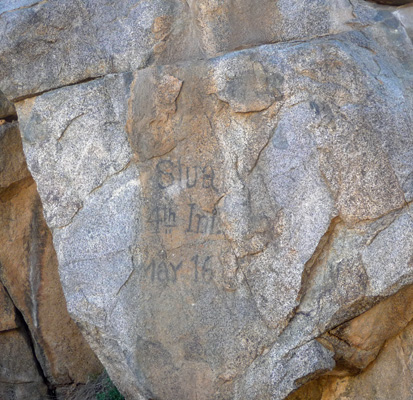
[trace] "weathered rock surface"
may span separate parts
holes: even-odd
[[[2,284],[0,284],[0,307],[1,313],[0,328],[0,332],[14,329],[18,328],[18,325],[16,311],[14,306],[6,290]]]
[[[407,33],[413,41],[413,4],[412,4],[405,7],[401,7],[397,9],[394,14],[396,15],[401,22],[405,28]]]
[[[52,238],[43,218],[41,206],[34,182],[30,181],[12,198],[5,199],[8,193],[2,195],[0,206],[1,223],[0,242],[5,245],[0,254],[0,279],[7,288],[16,306],[21,312],[30,331],[33,336],[37,357],[49,382],[54,386],[86,381],[89,375],[95,374],[100,370],[99,363],[84,341],[83,337],[79,334],[78,329],[67,313],[65,301],[59,281],[56,256],[52,244]]]
[[[406,329],[394,338],[388,341],[374,364],[364,372],[357,376],[331,380],[326,386],[322,399],[336,400],[354,400],[363,398],[370,399],[385,400],[393,398],[402,399],[411,399],[413,391],[413,368],[411,355],[413,350],[413,325],[411,322]]]
[[[40,400],[45,398],[48,392],[48,389],[40,372],[33,353],[32,342],[18,313],[4,286],[0,283],[0,373],[0,398],[5,400],[30,398],[34,400]]]
[[[351,18],[351,4],[345,0],[337,0],[331,5],[329,0],[318,0],[308,7],[300,1],[282,0],[277,1],[263,0],[257,8],[255,0],[216,1],[204,0],[191,1],[173,0],[128,0],[124,1],[106,0],[53,1],[20,0],[5,3],[0,6],[0,35],[3,39],[0,44],[0,89],[12,100],[102,75],[132,70],[154,64],[162,64],[191,59],[210,57],[222,52],[256,44],[302,39],[334,33],[340,30],[349,30],[344,23]]]
[[[265,1],[258,7],[250,0],[182,2],[176,1],[98,3],[94,1],[61,1],[5,6],[0,16],[0,27],[6,40],[0,44],[0,88],[16,105],[28,166],[37,184],[47,224],[51,228],[69,312],[119,388],[129,399],[283,399],[298,387],[346,361],[346,368],[362,370],[375,359],[383,342],[393,334],[392,323],[378,341],[367,341],[362,353],[354,354],[340,343],[354,337],[351,325],[342,325],[413,283],[413,49],[404,9],[395,9],[358,0],[314,1],[310,5],[297,1]],[[316,341],[334,334],[339,342],[332,340]]]
[[[101,371],[101,366],[68,314],[59,278],[56,255],[52,243],[52,237],[43,217],[42,208],[36,186],[26,166],[17,121],[0,125],[0,315],[0,370],[3,375],[1,380],[0,398],[5,400],[30,398],[41,399],[63,385],[86,382],[90,375],[95,375]]]
[[[30,173],[27,168],[24,155],[17,122],[7,123],[0,125],[0,192],[2,192],[13,184],[18,185],[19,181],[21,183],[26,179],[31,177]]]
[[[14,117],[16,116],[16,112],[14,107],[12,103],[0,92],[0,119],[1,119],[9,117]]]
[[[410,400],[413,388],[413,367],[411,358],[412,350],[412,301],[413,287],[409,286],[375,306],[367,312],[323,335],[323,342],[328,341],[333,345],[337,362],[337,367],[325,376],[307,384],[289,396],[287,400],[338,400],[377,399],[381,400],[393,398]]]
[[[358,317],[347,322],[334,329],[322,336],[322,341],[330,342],[333,346],[338,368],[338,374],[356,373],[365,369],[377,356],[382,349],[385,342],[400,333],[413,319],[413,286],[407,286],[394,295],[388,298]]]
[[[15,329],[2,332],[0,332],[0,347],[1,351],[0,364],[0,398],[5,399],[25,399],[42,400],[48,397],[48,389],[45,383],[36,363],[27,333],[21,329]]]

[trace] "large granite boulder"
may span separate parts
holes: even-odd
[[[413,283],[413,123],[413,47],[400,10],[356,0],[316,1],[264,1],[258,8],[255,1],[146,1],[100,2],[89,0],[74,2],[60,0],[53,2],[29,2],[20,8],[3,6],[0,23],[6,41],[0,44],[0,88],[16,105],[28,166],[36,182],[59,261],[59,272],[70,313],[121,391],[130,399],[227,399],[248,400],[283,399],[300,386],[333,368],[342,348],[324,337],[336,328]]]

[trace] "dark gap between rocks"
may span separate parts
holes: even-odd
[[[380,4],[394,6],[400,6],[409,4],[413,4],[413,0],[366,0],[369,2],[374,2]]]
[[[21,325],[20,329],[24,332],[28,344],[32,352],[35,364],[40,375],[44,383],[47,387],[47,398],[50,400],[57,400],[55,389],[51,383],[48,380],[36,355],[34,344],[34,340],[33,339],[29,328],[23,317],[22,313],[20,311],[16,306],[6,286],[3,285],[4,289],[9,297],[15,308],[16,312],[17,320]],[[0,281],[2,285],[3,283]]]
[[[18,119],[17,115],[12,115],[2,118],[6,123],[10,123],[18,120]]]

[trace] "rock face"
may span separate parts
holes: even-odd
[[[8,118],[12,117],[12,118],[16,116],[16,112],[14,107],[12,103],[0,92],[0,117],[1,119]]]
[[[413,341],[413,327],[411,322],[406,329],[387,343],[383,350],[379,355],[374,365],[361,374],[355,377],[340,378],[327,383],[325,388],[326,394],[324,398],[328,399],[353,400],[364,398],[382,400],[386,400],[393,397],[396,393],[397,398],[406,399],[411,398],[413,390],[413,368],[411,356],[413,349],[412,345]]]
[[[23,398],[41,399],[46,397],[48,389],[36,364],[33,354],[32,344],[28,335],[24,328],[13,304],[4,286],[0,283],[0,308],[1,312],[0,329],[0,347],[1,351],[0,366],[0,395],[2,399]]]
[[[189,1],[175,0],[107,0],[101,1],[93,0],[40,2],[36,0],[16,0],[0,5],[0,34],[3,39],[0,45],[0,87],[9,99],[19,99],[44,91],[99,76],[142,68],[154,64],[162,64],[213,56],[221,52],[263,43],[304,39],[313,36],[325,35],[341,30],[349,29],[344,24],[347,18],[351,18],[351,4],[346,0],[336,0],[332,6],[328,0],[318,0],[309,8],[301,2],[288,0],[262,0],[258,9],[255,0],[214,1],[208,0]]]
[[[408,286],[363,314],[323,335],[322,342],[328,341],[332,343],[336,354],[337,368],[328,375],[307,384],[289,396],[287,400],[342,400],[373,399],[385,400],[394,397],[398,399],[410,399],[413,388],[413,367],[411,358],[412,350],[412,304],[413,286]]]
[[[69,312],[121,391],[130,399],[224,399],[249,400],[284,399],[297,388],[338,366],[347,374],[365,369],[376,357],[383,342],[396,333],[391,322],[379,341],[370,340],[359,354],[342,346],[356,336],[350,321],[387,297],[400,295],[413,281],[413,48],[405,11],[355,0],[315,1],[263,1],[258,8],[255,1],[148,1],[100,2],[94,1],[60,2],[18,2],[20,7],[3,5],[0,26],[5,41],[0,44],[0,89],[15,102],[28,166],[37,184],[47,223],[51,230]],[[412,319],[408,311],[400,330]]]
[[[0,398],[5,400],[18,399],[43,399],[47,396],[56,396],[63,386],[86,382],[90,376],[98,374],[101,370],[101,365],[83,338],[73,320],[69,317],[58,274],[57,259],[53,246],[51,233],[45,222],[36,185],[27,168],[23,153],[17,121],[4,123],[0,127],[0,317]]]

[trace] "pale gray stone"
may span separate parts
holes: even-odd
[[[0,34],[3,39],[0,44],[0,87],[9,99],[20,99],[66,85],[108,74],[127,71],[153,64],[168,64],[178,61],[214,56],[222,52],[260,44],[305,39],[348,30],[346,22],[352,20],[351,5],[347,0],[317,0],[309,7],[299,0],[261,1],[259,8],[253,0],[237,0],[233,2],[164,0],[141,0],[114,1],[80,0],[72,1],[64,0],[46,1],[14,0],[0,7]]]
[[[413,4],[400,8],[398,8],[395,12],[394,10],[394,15],[398,18],[404,27],[405,27],[406,31],[412,40],[413,40]]]
[[[65,227],[54,229],[54,236],[55,247],[59,256],[60,273],[68,304],[69,311],[80,319],[82,315],[82,308],[78,298],[78,294],[82,295],[88,304],[101,309],[103,314],[110,310],[118,292],[132,270],[132,259],[131,252],[132,248],[138,240],[140,228],[139,221],[139,200],[140,194],[138,172],[132,167],[109,178],[103,187],[97,189],[89,196],[71,224]],[[94,316],[93,313],[87,317],[98,326],[100,313]],[[72,288],[76,288],[76,292],[72,293]]]
[[[371,295],[380,295],[388,292],[391,287],[393,291],[413,281],[413,271],[412,267],[413,255],[413,220],[410,207],[384,230],[378,233],[369,244],[362,252],[362,261],[365,267],[368,278]]]
[[[3,2],[0,6],[0,15],[4,13],[13,11],[18,10],[23,8],[27,8],[37,4],[41,2],[38,0],[9,0],[11,1]]]
[[[413,256],[411,205],[413,198],[413,45],[402,22],[387,8],[359,0],[326,2],[264,1],[261,9],[248,0],[232,2],[126,2],[113,12],[110,1],[102,5],[89,0],[73,11],[69,3],[63,27],[47,57],[61,57],[72,30],[85,39],[70,54],[70,65],[57,61],[63,72],[27,78],[27,70],[6,73],[23,84],[7,88],[9,98],[21,98],[100,75],[105,77],[57,89],[16,103],[28,165],[38,185],[48,223],[52,230],[69,311],[121,390],[132,399],[282,399],[306,381],[334,367],[333,354],[314,339],[328,330],[360,314],[380,300],[413,282],[411,263]],[[27,23],[19,14],[25,12],[42,20],[57,8],[41,3],[1,15]],[[97,40],[99,45],[89,64],[81,62]],[[9,43],[9,50],[0,50],[10,58],[17,48]],[[86,24],[79,13],[88,11],[91,20]],[[189,31],[191,40],[178,42]],[[137,25],[129,25],[141,15]]]
[[[84,199],[110,176],[124,168],[130,160],[131,154],[125,131],[128,89],[131,77],[127,74],[123,76],[108,76],[99,80],[72,87],[65,88],[58,92],[51,92],[39,97],[28,99],[16,105],[20,111],[20,128],[23,133],[23,145],[27,161],[30,166],[32,175],[38,181],[38,190],[43,202],[46,221],[51,228],[67,225],[83,205]],[[44,155],[38,159],[39,152]]]
[[[294,390],[317,375],[332,369],[335,364],[333,357],[333,352],[327,349],[316,341],[311,341],[296,349],[293,349],[287,354],[280,358],[274,355],[272,351],[258,359],[250,368],[245,377],[241,380],[241,384],[237,389],[235,399],[267,400],[281,400]]]

